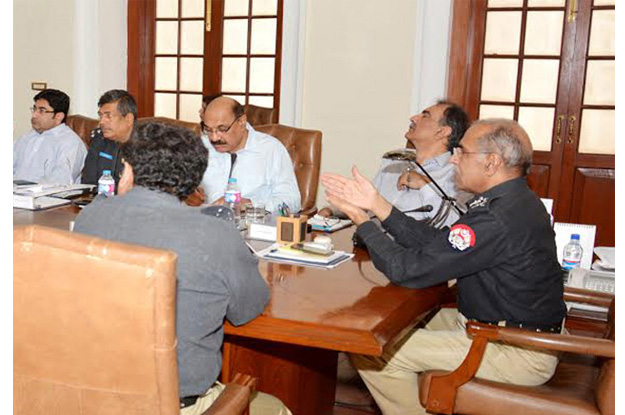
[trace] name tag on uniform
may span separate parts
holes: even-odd
[[[100,157],[102,157],[106,158],[110,160],[113,160],[113,156],[107,153],[101,151],[99,154]]]

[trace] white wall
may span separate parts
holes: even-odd
[[[52,2],[48,0],[16,0],[13,4],[13,102],[14,132],[16,137],[30,129],[30,113],[28,108],[33,105],[32,97],[39,91],[31,91],[31,81],[47,81],[48,87],[62,90],[72,97],[74,93],[74,71],[73,60],[74,48],[73,44],[75,21],[74,0],[56,0]]]
[[[383,7],[384,3],[374,0],[347,1],[325,0],[307,1],[307,10],[303,92],[302,127],[323,130],[323,148],[322,171],[348,172],[352,164],[357,164],[365,175],[373,176],[379,164],[379,157],[385,150],[403,145],[403,133],[406,129],[410,108],[413,62],[414,34],[416,22],[416,2],[412,0],[393,0],[393,7]]]
[[[63,90],[71,97],[70,113],[78,113],[94,117],[97,112],[97,98],[108,89],[126,87],[127,27],[127,0],[13,0],[14,49],[13,70],[14,139],[30,129],[30,113],[27,107],[32,106],[32,98],[37,92],[30,89],[31,80],[47,82],[48,87]]]
[[[409,123],[408,118],[445,94],[451,0],[394,0],[392,4],[375,0],[307,0],[306,5],[304,50],[298,53],[304,56],[302,68],[298,68],[302,78],[301,127],[323,130],[322,170],[347,174],[355,163],[366,176],[373,177],[378,168],[383,152],[405,145],[404,134]],[[325,205],[320,191],[317,206]],[[295,103],[296,110],[300,103]]]

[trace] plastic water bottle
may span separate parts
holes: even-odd
[[[579,242],[580,236],[579,234],[571,234],[571,238],[569,243],[564,247],[563,254],[562,269],[568,271],[581,267],[580,266],[583,250]]]
[[[111,174],[111,170],[103,170],[103,174],[98,181],[98,194],[102,194],[107,197],[112,197],[115,193],[115,181]]]
[[[236,223],[240,222],[241,214],[240,204],[241,200],[241,192],[237,184],[237,178],[231,178],[228,180],[228,184],[225,190],[224,199],[226,205],[232,209],[234,213]]]

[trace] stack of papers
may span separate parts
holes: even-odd
[[[355,254],[349,254],[343,251],[335,251],[330,255],[321,255],[290,248],[279,244],[273,244],[267,248],[257,252],[256,255],[260,258],[273,261],[293,264],[331,269],[352,258]]]
[[[352,221],[348,219],[330,218],[323,217],[319,215],[315,215],[307,221],[309,225],[311,225],[312,230],[320,231],[325,232],[333,232],[342,229],[351,225]]]
[[[86,190],[92,189],[95,186],[85,184],[63,185],[37,184],[18,184],[14,183],[13,188],[13,207],[31,210],[39,210],[68,204],[72,201],[63,198],[81,194]]]
[[[14,194],[13,197],[13,207],[31,210],[40,210],[66,205],[71,203],[71,200],[47,196],[43,196],[37,197]]]
[[[597,255],[598,259],[593,263],[591,268],[594,270],[611,272],[615,272],[615,247],[596,247],[593,252]]]

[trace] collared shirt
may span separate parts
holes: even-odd
[[[85,161],[85,165],[82,174],[82,183],[97,185],[99,179],[102,175],[104,170],[110,170],[115,181],[117,187],[122,171],[123,164],[120,159],[120,146],[118,142],[104,138],[100,127],[91,131],[91,143]]]
[[[67,184],[80,183],[80,175],[84,162],[87,150],[82,140],[73,130],[64,123],[40,133],[33,129],[14,142],[13,167],[13,180],[26,180],[39,183]]]
[[[371,221],[358,226],[357,233],[367,246],[375,266],[397,285],[413,288],[425,288],[455,278],[458,285],[458,310],[468,318],[484,321],[507,321],[532,325],[556,325],[561,323],[565,313],[562,272],[557,260],[555,237],[548,214],[539,198],[530,190],[524,178],[517,178],[502,183],[475,197],[468,203],[469,209],[450,229],[437,230],[410,218],[395,209],[382,224],[394,238],[394,242]]]
[[[74,231],[117,241],[173,251],[178,255],[177,267],[176,330],[178,342],[177,351],[179,391],[181,397],[201,395],[216,381],[220,373],[222,361],[221,351],[224,333],[224,318],[236,325],[244,324],[260,314],[269,300],[269,289],[258,269],[258,260],[248,249],[232,222],[203,214],[198,209],[184,205],[174,196],[135,185],[132,190],[121,196],[106,198],[98,197],[77,216]]]
[[[288,152],[281,142],[272,136],[254,130],[251,125],[247,122],[248,137],[244,148],[238,151],[236,161],[233,166],[231,177],[236,178],[242,197],[249,199],[254,203],[263,203],[268,211],[275,213],[281,203],[285,203],[293,213],[301,210],[301,198],[292,162]],[[231,153],[219,153],[204,134],[201,139],[209,151],[208,167],[205,172],[201,185],[204,188],[209,204],[223,196],[229,177],[231,166]]]
[[[431,182],[419,189],[412,189],[398,190],[397,185],[400,176],[410,166],[417,174],[424,175],[420,169],[406,161],[399,161],[383,159],[381,165],[374,179],[374,185],[380,194],[400,211],[406,211],[429,205],[433,208],[430,212],[410,212],[406,214],[418,220],[425,220],[435,216],[442,202],[442,194]],[[458,192],[454,179],[455,166],[450,163],[451,153],[447,152],[426,160],[421,164],[425,169],[445,192],[449,197],[459,197],[461,206],[468,197],[466,193]],[[459,214],[453,208],[442,226],[448,226],[458,220]]]

